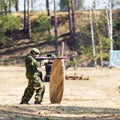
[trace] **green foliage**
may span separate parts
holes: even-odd
[[[16,17],[12,15],[4,15],[0,17],[0,18],[2,21],[2,23],[4,27],[5,31],[8,30],[12,31],[21,27],[22,23],[23,22],[19,21],[21,20]]]
[[[82,46],[80,47],[82,55],[86,57],[82,59],[84,60],[82,61],[89,61],[93,60],[93,50],[92,46]],[[89,58],[89,59],[88,60],[88,58]]]
[[[44,31],[50,29],[50,23],[49,22],[48,16],[47,16],[43,14],[43,15],[39,16],[38,19],[36,20],[39,23],[39,26],[38,27],[40,31]],[[40,26],[40,27],[39,27]]]
[[[96,59],[98,63],[100,63],[100,59],[105,60],[109,60],[109,56],[110,44],[110,39],[99,34],[99,36],[100,46],[97,46],[96,49]],[[101,52],[100,53],[100,51],[101,51]]]
[[[4,0],[0,0],[0,11],[4,10],[5,4]]]
[[[101,56],[103,59],[104,60],[109,60],[109,56],[110,44],[110,39],[103,36],[101,36],[101,46],[102,52]]]
[[[110,46],[110,39],[106,37],[103,36],[101,39],[102,49],[104,50],[108,50],[109,52]]]
[[[68,8],[69,0],[60,0],[60,6],[61,10],[67,10]],[[82,0],[76,0],[78,1],[74,1],[74,6],[75,10],[80,10],[78,9],[83,8],[83,5],[84,1]]]
[[[22,24],[22,22],[20,21],[21,20],[16,17],[11,15],[1,15],[0,18],[0,29],[1,27],[0,31],[0,35],[1,39],[0,38],[0,43],[6,44],[10,39],[6,36],[5,35],[6,32],[10,31],[11,35],[11,39],[12,37],[12,31],[13,31],[20,28]]]
[[[18,2],[18,0],[11,0],[12,3],[14,3]]]
[[[109,60],[109,56],[110,44],[110,39],[101,35],[100,38],[101,44],[102,54],[100,54],[99,50],[100,52],[100,48],[97,46],[95,47],[96,51],[96,59],[98,62],[101,56],[103,59],[104,60]],[[87,59],[87,61],[91,61],[94,59],[93,54],[93,50],[92,46],[88,45],[90,46],[82,46],[80,47],[82,55],[85,55]],[[89,57],[89,60],[88,59]]]
[[[92,53],[92,46],[84,47],[86,46],[81,46],[80,49],[81,49],[81,53],[84,55],[91,55]]]
[[[0,0],[0,11],[2,11],[3,12],[6,6],[7,11],[9,9],[8,4],[9,6],[9,2],[11,2],[11,5],[14,6],[14,4],[19,0],[5,0],[7,1],[3,0]]]
[[[60,2],[60,6],[63,7],[68,7],[69,0],[61,0]]]
[[[46,40],[50,41],[54,39],[53,38],[52,36],[48,34],[51,27],[48,17],[49,16],[47,16],[43,14],[39,16],[36,21],[37,25],[38,26],[32,29],[33,31],[33,38],[34,42],[37,42],[41,40]]]
[[[113,25],[114,34],[113,32],[114,46],[115,51],[116,50],[120,50],[120,10],[119,9],[115,11],[114,10],[113,17],[113,23],[114,27]]]
[[[99,21],[98,19],[98,28],[97,28],[99,32],[99,34],[103,34],[105,37],[108,33],[107,29],[108,25],[107,27],[107,22],[105,18],[103,17],[105,16],[101,16],[100,19]]]

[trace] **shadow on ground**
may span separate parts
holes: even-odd
[[[120,120],[120,109],[104,108],[96,108],[88,107],[70,106],[50,106],[36,105],[23,105],[9,106],[3,105],[1,106],[0,107],[0,120]]]

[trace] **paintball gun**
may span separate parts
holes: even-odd
[[[62,56],[56,57],[50,56],[52,57],[35,57],[35,59],[39,61],[45,60],[49,60],[62,59],[67,59],[67,57],[66,56]]]

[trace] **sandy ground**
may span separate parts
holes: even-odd
[[[67,75],[74,75],[75,72],[78,76],[84,75],[82,76],[86,77],[89,76],[90,80],[65,80],[64,83],[64,89],[63,98],[61,104],[51,104],[49,98],[49,82],[44,82],[46,89],[46,90],[42,104],[43,105],[34,105],[34,95],[31,100],[31,102],[30,100],[31,105],[20,105],[19,103],[23,94],[24,90],[27,85],[27,80],[25,76],[25,68],[23,67],[9,66],[0,66],[0,120],[40,120],[38,119],[47,120],[120,120],[120,95],[119,91],[120,79],[120,69],[114,68],[109,69],[107,68],[79,68],[75,71],[72,67],[65,71],[66,76]],[[44,68],[41,68],[41,69],[44,75]]]

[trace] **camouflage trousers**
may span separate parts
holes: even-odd
[[[66,71],[69,67],[73,67],[75,71],[77,69],[76,64],[76,62],[74,61],[69,61],[67,62],[65,68],[66,66]]]
[[[28,103],[32,97],[35,91],[35,102],[33,103],[41,103],[43,99],[43,96],[45,91],[45,87],[46,86],[42,85],[42,83],[38,75],[36,74],[33,76],[27,76],[27,77],[29,81],[28,80],[28,85],[25,90],[24,93],[23,98],[22,96],[21,104],[28,104]]]

